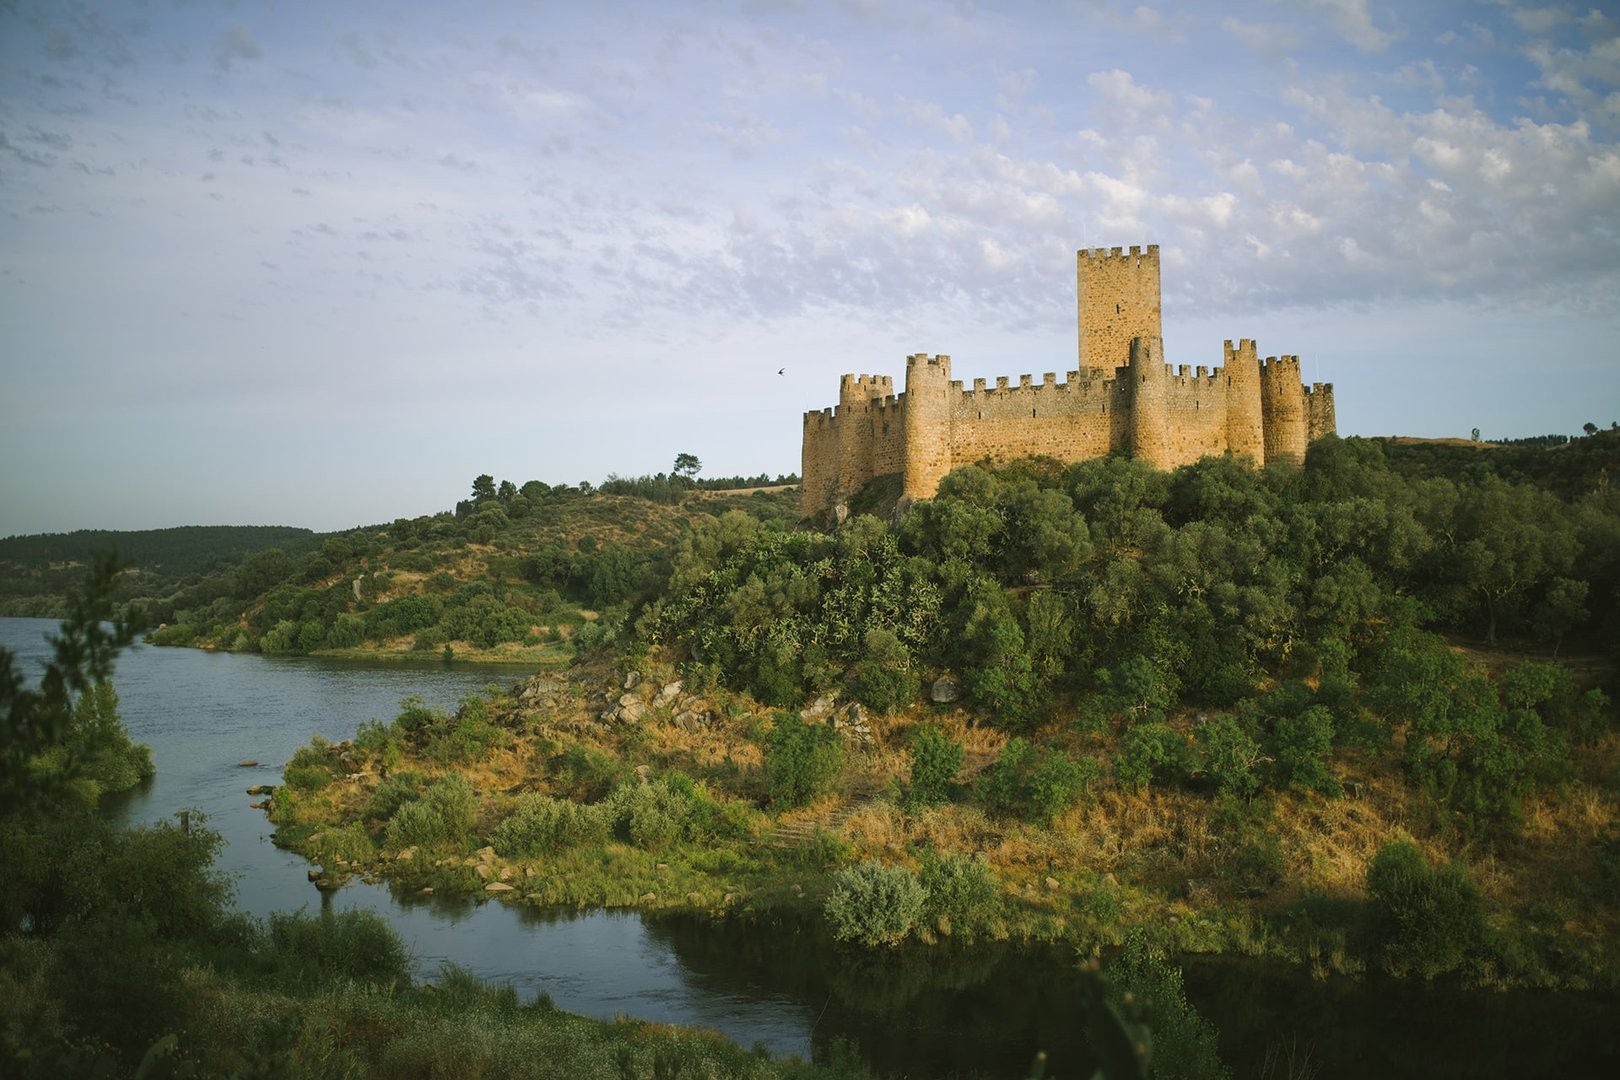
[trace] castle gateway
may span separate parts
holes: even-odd
[[[1160,313],[1159,246],[1082,250],[1077,253],[1079,364],[1060,382],[1049,372],[1037,384],[1030,375],[996,378],[994,386],[976,378],[971,390],[951,378],[949,355],[907,357],[905,391],[896,396],[890,376],[843,375],[838,406],[804,414],[801,511],[808,517],[847,499],[875,477],[899,473],[904,498],[929,498],[951,468],[985,459],[1000,463],[1040,454],[1069,463],[1123,450],[1160,468],[1173,468],[1208,455],[1247,454],[1259,465],[1301,466],[1308,442],[1336,431],[1332,384],[1302,385],[1298,356],[1258,358],[1254,341],[1225,342],[1222,366],[1172,369],[1164,362]]]

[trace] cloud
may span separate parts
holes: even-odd
[[[1276,23],[1246,23],[1234,17],[1225,17],[1220,24],[1221,29],[1260,56],[1272,59],[1289,54],[1299,47],[1302,41],[1301,35],[1288,26]]]
[[[215,67],[222,71],[228,71],[236,60],[256,60],[262,57],[262,51],[250,30],[246,26],[238,25],[225,31],[214,40],[211,49]]]
[[[1399,34],[1378,28],[1367,8],[1367,0],[1300,0],[1305,10],[1325,13],[1331,26],[1344,40],[1363,52],[1375,53],[1384,51],[1398,39]]]

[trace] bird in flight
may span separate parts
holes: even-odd
[[[783,368],[779,368],[778,373],[779,376],[785,376],[785,367]]]

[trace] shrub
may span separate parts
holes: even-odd
[[[278,967],[303,981],[313,976],[326,979],[350,979],[372,984],[401,985],[410,982],[409,956],[403,942],[381,914],[367,909],[352,909],[336,912],[327,909],[317,916],[303,913],[272,913],[269,919],[270,951]]]
[[[765,753],[765,768],[772,804],[780,808],[804,805],[830,789],[843,765],[843,743],[837,732],[827,725],[805,723],[796,713],[778,713],[766,740]]]
[[[330,754],[332,746],[325,738],[318,735],[312,737],[309,743],[297,750],[284,768],[283,775],[286,784],[294,788],[305,791],[319,790],[331,782],[333,777]]]
[[[1257,768],[1263,760],[1260,746],[1246,725],[1233,716],[1224,714],[1213,717],[1198,726],[1197,738],[1200,745],[1204,772],[1215,785],[1219,794],[1251,799],[1258,791],[1261,783]]]
[[[1372,905],[1373,937],[1391,970],[1398,974],[1410,972],[1429,978],[1455,969],[1480,952],[1488,942],[1482,899],[1466,868],[1456,863],[1432,868],[1416,845],[1408,840],[1396,840],[1381,846],[1368,870],[1367,885]]]
[[[855,668],[854,693],[861,702],[880,714],[892,713],[908,704],[917,696],[919,680],[912,666],[910,653],[896,635],[887,630],[875,627],[867,631],[863,640],[864,655]]]
[[[921,917],[928,897],[927,891],[915,874],[902,867],[889,867],[872,861],[840,870],[834,877],[832,889],[824,908],[835,937],[842,941],[855,941],[868,946],[893,946],[905,939]]]
[[[361,725],[353,741],[354,749],[373,758],[384,771],[398,766],[401,754],[399,730],[394,726],[374,720]]]
[[[513,812],[498,825],[491,836],[491,844],[501,856],[512,858],[529,858],[554,854],[575,846],[604,841],[609,831],[606,815],[602,809],[540,794],[528,794],[519,799]]]
[[[646,850],[659,850],[687,838],[693,818],[693,804],[686,791],[679,790],[664,779],[649,783],[631,783],[617,789],[604,805],[604,812],[623,837],[633,844]]]
[[[471,828],[476,807],[476,794],[466,779],[459,773],[449,773],[433,783],[421,800],[403,803],[390,819],[385,835],[386,846],[396,849],[415,846],[430,847],[449,845],[464,845]]]
[[[1074,760],[1055,750],[1042,756],[1027,740],[1014,737],[1004,746],[996,761],[980,775],[976,790],[979,799],[990,811],[1020,815],[1048,824],[1060,813],[1085,798],[1098,773],[1096,762],[1090,758]]]
[[[1159,1080],[1217,1080],[1231,1075],[1229,1069],[1219,1060],[1217,1031],[1186,999],[1181,972],[1158,950],[1151,947],[1141,929],[1128,931],[1121,954],[1107,967],[1108,1000],[1121,1014],[1138,1014],[1151,1033],[1151,1074]]]
[[[586,801],[601,798],[611,790],[618,775],[618,767],[612,758],[597,749],[576,743],[568,746],[550,762],[554,788],[565,790],[577,801]]]
[[[1186,774],[1189,756],[1186,741],[1178,732],[1160,721],[1135,724],[1125,734],[1122,751],[1115,757],[1115,773],[1121,784],[1142,791],[1152,783],[1180,780]]]
[[[912,739],[910,747],[910,784],[906,794],[907,804],[914,806],[938,805],[948,801],[955,778],[962,765],[964,752],[962,745],[937,727],[930,726],[919,729]]]
[[[421,799],[421,777],[414,773],[404,773],[387,779],[373,792],[363,812],[364,819],[368,821],[388,821],[402,805]]]
[[[1331,712],[1322,705],[1311,705],[1293,716],[1285,716],[1276,720],[1273,744],[1274,766],[1278,788],[1290,786],[1334,796],[1341,794],[1340,785],[1328,768],[1327,759],[1333,747],[1334,725]]]
[[[984,929],[999,909],[999,891],[994,870],[982,856],[951,855],[943,858],[925,857],[920,880],[927,893],[926,914],[942,933],[958,932],[970,936]]]

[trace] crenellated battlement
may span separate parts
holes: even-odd
[[[1081,249],[1076,255],[1080,362],[1068,371],[953,380],[949,354],[914,353],[905,359],[905,391],[896,394],[890,376],[848,374],[840,379],[839,406],[805,413],[803,508],[807,516],[846,500],[875,477],[899,473],[906,497],[928,498],[951,467],[972,460],[1008,461],[1035,454],[1072,462],[1123,450],[1166,469],[1212,454],[1245,455],[1257,465],[1298,466],[1309,441],[1336,431],[1332,383],[1302,384],[1300,358],[1290,353],[1260,360],[1255,339],[1225,340],[1220,365],[1168,364],[1160,327],[1159,246]]]
[[[1094,265],[1121,262],[1135,267],[1140,265],[1143,258],[1158,263],[1160,250],[1159,245],[1151,244],[1144,250],[1141,246],[1133,245],[1126,250],[1120,247],[1082,249],[1077,253],[1080,258]]]

